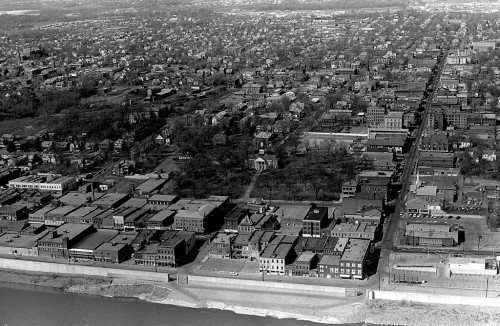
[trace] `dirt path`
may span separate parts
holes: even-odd
[[[258,172],[254,175],[253,175],[252,179],[247,188],[244,194],[240,199],[240,200],[244,200],[246,201],[250,200],[250,196],[255,186],[257,180],[260,174],[260,172]]]

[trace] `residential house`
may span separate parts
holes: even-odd
[[[107,152],[112,150],[113,149],[112,147],[114,142],[108,139],[105,139],[99,143],[99,150],[103,152]]]
[[[249,244],[251,236],[252,238],[253,233],[239,233],[233,240],[231,246],[231,259],[246,260],[251,260],[251,254],[249,248]]]
[[[267,231],[259,230],[252,233],[250,238],[248,242],[248,249],[249,257],[251,261],[259,261],[260,254],[267,246],[277,235],[272,231]]]
[[[356,180],[352,179],[351,180],[345,181],[342,186],[342,198],[349,197],[354,197],[355,194],[358,190],[358,183]]]

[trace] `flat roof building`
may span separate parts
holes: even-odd
[[[91,206],[99,207],[100,208],[116,208],[122,204],[126,202],[129,197],[129,195],[128,194],[116,193],[107,193],[90,204],[92,205]]]
[[[75,177],[58,177],[54,178],[45,176],[35,176],[32,175],[20,177],[10,181],[8,184],[9,188],[26,189],[37,189],[43,191],[59,192],[61,193],[71,189],[75,187],[77,182]]]
[[[69,251],[76,243],[84,238],[88,235],[96,231],[92,224],[86,224],[66,223],[51,231],[37,241],[38,248],[40,256],[46,256],[51,258],[68,259],[69,257]]]
[[[341,223],[334,226],[331,231],[331,237],[348,238],[354,238],[374,240],[377,229],[377,226],[371,223],[363,222],[353,224],[349,223]]]
[[[69,255],[70,259],[81,260],[86,260],[90,261],[94,260],[94,251],[101,245],[109,241],[117,235],[119,231],[113,230],[108,230],[100,229],[95,232],[91,233],[73,245],[69,250]]]
[[[302,221],[303,223],[303,228],[302,235],[306,237],[321,237],[321,229],[327,226],[328,220],[328,207],[312,207],[308,213]]]

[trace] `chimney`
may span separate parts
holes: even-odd
[[[57,237],[57,230],[53,230],[50,235],[50,238],[53,239]]]

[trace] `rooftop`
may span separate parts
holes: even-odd
[[[310,209],[310,205],[282,205],[276,210],[275,214],[280,221],[281,222],[285,220],[295,220],[300,221],[304,219],[307,215]]]
[[[317,254],[316,253],[308,252],[304,252],[295,260],[298,262],[308,262],[312,260]]]
[[[48,231],[44,231],[37,235],[13,234],[5,233],[0,236],[0,247],[24,248],[32,248],[36,246],[36,241],[46,235]]]
[[[340,256],[328,255],[323,255],[319,263],[319,265],[323,265],[338,266],[340,265]]]
[[[339,232],[360,232],[375,233],[376,227],[370,223],[365,223],[361,222],[361,223],[354,224],[348,223],[342,223],[335,225],[335,226],[332,231]]]
[[[87,206],[83,206],[73,211],[66,215],[66,217],[71,218],[82,218],[87,215],[96,210],[98,209],[95,207]]]
[[[137,186],[136,190],[140,192],[147,193],[149,193],[160,188],[161,187],[169,180],[165,179],[153,179],[151,178]]]
[[[148,203],[148,199],[144,198],[140,198],[135,197],[128,199],[125,203],[120,206],[123,207],[130,207],[141,208],[143,207]]]
[[[112,206],[114,205],[118,202],[128,197],[128,194],[118,193],[107,193],[92,203],[93,206]]]
[[[341,257],[341,260],[356,261],[362,261],[365,257],[369,248],[370,244],[370,240],[356,239],[350,238],[348,244]]]
[[[162,222],[169,218],[170,218],[177,212],[167,209],[166,209],[159,212],[153,216],[147,221],[150,222]]]
[[[176,201],[179,197],[178,195],[171,195],[155,194],[148,199],[149,202],[154,201],[172,202]],[[127,202],[128,204],[128,201]]]
[[[230,244],[235,237],[235,235],[233,234],[217,233],[215,237],[210,241],[211,245],[213,243],[218,244],[218,243],[222,244],[223,243]]]
[[[94,250],[107,251],[117,252],[122,249],[128,244],[124,243],[120,243],[116,242],[112,241],[114,242],[105,242],[103,243]]]
[[[60,206],[55,208],[46,214],[46,216],[49,215],[53,215],[64,216],[72,212],[78,208],[77,206],[73,206],[67,205],[69,206]]]
[[[92,229],[95,227],[91,224],[66,223],[57,228],[55,231],[55,236],[52,237],[52,234],[50,233],[41,238],[40,241],[58,243],[62,243],[63,239],[67,237],[70,242],[74,238],[78,236],[83,232],[87,231],[88,229]]]
[[[306,221],[321,221],[328,218],[328,208],[326,207],[313,207],[315,208],[311,208],[311,209],[303,220]]]
[[[62,203],[69,205],[83,205],[89,202],[93,197],[94,195],[94,199],[98,199],[104,195],[103,193],[94,192],[94,194],[90,193],[72,192],[70,192],[58,198],[58,200]]]
[[[112,230],[99,229],[94,232],[90,234],[72,246],[72,249],[93,250],[97,248],[103,243],[107,242],[113,238],[118,234],[118,231]]]

